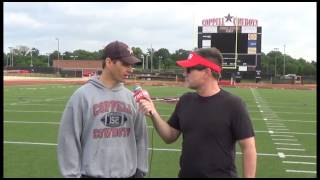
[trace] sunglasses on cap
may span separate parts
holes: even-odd
[[[196,66],[186,68],[186,72],[189,73],[194,70],[196,70],[200,71],[205,69],[209,67],[198,65]]]

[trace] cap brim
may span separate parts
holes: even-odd
[[[131,64],[131,65],[134,64],[141,62],[141,60],[140,60],[134,56],[131,56],[123,58],[120,59],[126,63]]]
[[[188,59],[187,60],[183,60],[177,61],[176,62],[177,65],[184,68],[192,67],[198,65],[198,62]]]

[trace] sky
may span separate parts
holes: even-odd
[[[258,3],[248,2],[176,2],[172,3],[168,2],[56,2],[5,2],[3,14],[4,31],[3,52],[8,53],[10,47],[15,47],[22,45],[39,49],[41,54],[50,53],[58,49],[58,37],[60,52],[71,51],[82,49],[89,51],[96,51],[104,48],[108,43],[117,40],[127,43],[131,47],[140,47],[144,53],[151,47],[155,49],[166,48],[172,53],[179,49],[191,50],[197,46],[197,26],[202,26],[202,19],[221,18],[229,14],[241,18],[258,19],[258,26],[262,26],[262,52],[267,53],[277,48],[283,53],[297,59],[301,57],[310,62],[316,61],[316,6],[316,2],[263,2]]]

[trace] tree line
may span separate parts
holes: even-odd
[[[309,62],[302,58],[297,59],[293,58],[289,55],[285,55],[278,51],[270,51],[268,54],[262,53],[261,58],[261,70],[263,74],[273,75],[275,74],[279,75],[288,74],[294,74],[306,76],[316,76],[316,61]],[[52,53],[40,54],[39,50],[35,48],[30,48],[26,46],[17,46],[16,48],[12,48],[10,53],[4,53],[3,64],[4,68],[12,66],[15,67],[51,67],[53,60],[58,59],[58,51],[53,51]],[[173,69],[178,69],[175,63],[176,61],[187,58],[189,54],[189,50],[179,49],[172,53],[171,54],[167,48],[161,48],[157,50],[153,49],[147,49],[145,53],[140,47],[132,47],[133,54],[140,59],[145,61],[145,69],[147,66],[150,70],[152,64],[153,69]],[[60,60],[101,60],[103,56],[103,49],[92,52],[80,49],[69,52],[71,51],[60,52],[59,57]],[[142,63],[136,67],[141,69]],[[152,63],[151,60],[151,55],[152,57]],[[285,67],[285,73],[284,70],[284,65]]]

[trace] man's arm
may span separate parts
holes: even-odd
[[[148,139],[146,119],[144,115],[140,112],[139,111],[135,120],[134,129],[136,141],[137,151],[137,170],[135,176],[137,177],[141,177],[145,176],[148,172]]]
[[[57,153],[59,166],[61,174],[65,177],[80,177],[81,157],[80,157],[82,149],[80,139],[82,131],[82,124],[81,119],[82,121],[81,113],[80,103],[73,103],[69,101],[63,113],[60,125],[58,139]],[[74,104],[78,104],[78,106],[74,106]]]
[[[244,178],[254,178],[256,173],[256,166],[257,156],[255,144],[255,139],[254,137],[250,137],[245,139],[239,140],[239,142],[243,155],[243,172]]]
[[[151,118],[154,126],[161,138],[168,144],[169,144],[177,140],[181,132],[172,127],[165,121],[161,118],[159,114],[156,110],[154,105],[151,99],[143,99],[139,101],[142,109],[143,108],[144,113]],[[150,113],[151,111],[151,115]]]

